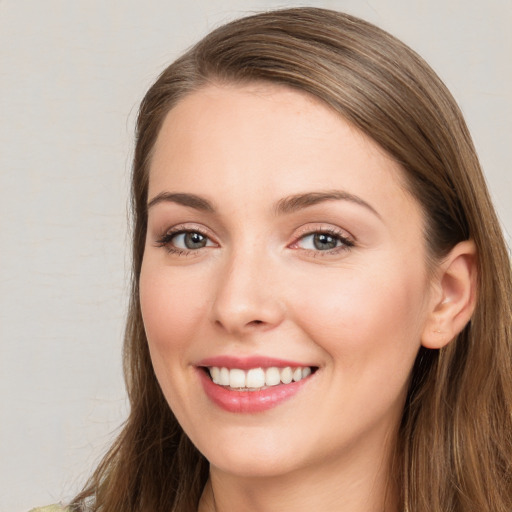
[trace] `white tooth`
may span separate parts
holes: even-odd
[[[304,367],[302,370],[302,378],[304,378],[310,375],[311,373],[311,368],[309,367]]]
[[[274,386],[280,384],[280,372],[278,368],[276,367],[268,367],[265,373],[265,384],[268,386]]]
[[[212,380],[215,384],[219,384],[220,380],[220,369],[217,367],[213,367],[209,368],[210,375],[212,379]]]
[[[296,368],[293,372],[293,381],[295,381],[296,382],[301,380],[302,378],[302,369],[300,368]]]
[[[242,388],[246,387],[246,378],[245,371],[240,369],[231,369],[229,372],[229,386],[233,388]]]
[[[265,371],[261,368],[255,368],[251,369],[247,372],[246,383],[247,388],[260,388],[265,386]]]
[[[230,382],[230,373],[228,369],[224,367],[220,369],[219,378],[219,385],[225,386],[229,386]]]
[[[280,379],[284,384],[288,384],[292,382],[293,377],[293,373],[291,367],[286,367],[281,370],[280,375]]]

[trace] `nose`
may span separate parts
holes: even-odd
[[[241,336],[260,331],[269,330],[279,325],[284,319],[285,308],[278,291],[278,284],[277,279],[278,269],[271,265],[265,255],[249,251],[238,251],[237,254],[233,254],[222,270],[217,276],[217,287],[212,309],[213,320],[216,325],[231,335]]]

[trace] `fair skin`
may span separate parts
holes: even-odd
[[[283,87],[259,84],[240,86],[210,86],[189,95],[169,112],[161,129],[151,162],[147,237],[140,281],[141,306],[154,369],[167,401],[188,436],[210,462],[210,478],[198,510],[224,511],[269,512],[274,510],[368,512],[396,511],[395,490],[390,484],[388,469],[414,359],[421,344],[437,349],[450,341],[469,318],[474,300],[472,267],[474,250],[469,242],[453,251],[432,276],[427,271],[422,208],[405,188],[402,168],[370,140],[321,103],[301,93]],[[210,381],[211,358],[230,369],[258,367],[291,365],[312,370],[295,389],[293,383],[264,388],[261,394],[271,401],[262,407],[255,390],[237,391]],[[252,394],[250,406],[241,398]],[[283,388],[286,399],[275,399]],[[216,402],[218,387],[223,398]]]

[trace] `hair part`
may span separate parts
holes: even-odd
[[[403,511],[411,512],[492,510],[496,512],[512,511],[512,382],[511,353],[512,284],[509,257],[471,138],[458,106],[440,79],[418,55],[392,36],[365,21],[338,12],[314,8],[297,8],[256,14],[217,28],[170,66],[160,76],[143,99],[138,116],[132,185],[133,230],[133,264],[131,301],[125,337],[124,362],[131,412],[122,432],[85,489],[72,503],[76,511],[91,501],[91,511],[194,511],[208,475],[208,464],[181,429],[164,398],[153,371],[142,320],[138,286],[146,235],[149,170],[153,148],[166,114],[184,97],[210,84],[268,82],[294,88],[318,98],[377,143],[403,167],[408,188],[424,210],[425,238],[431,266],[440,261],[458,242],[472,238],[478,253],[478,297],[474,315],[459,337],[441,350],[420,349],[414,367],[393,463]]]

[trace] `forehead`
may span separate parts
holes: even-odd
[[[257,83],[240,86],[236,85],[208,86],[185,97],[166,116],[156,142],[151,165],[149,198],[169,187],[178,192],[193,192],[208,196],[217,195],[226,198],[230,191],[235,195],[249,197],[259,196],[277,200],[280,196],[312,190],[343,189],[378,203],[384,199],[399,209],[403,207],[403,200],[415,201],[406,190],[403,170],[381,147],[346,121],[321,101],[307,94],[279,85]]]

